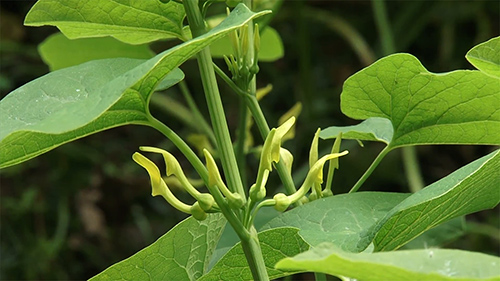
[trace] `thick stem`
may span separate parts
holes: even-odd
[[[201,75],[205,93],[219,152],[221,156],[223,168],[229,187],[234,191],[239,193],[242,197],[246,197],[241,180],[224,113],[222,103],[218,89],[209,48],[207,47],[200,52],[197,56]],[[231,225],[239,236],[247,260],[254,280],[269,280],[262,253],[255,228],[253,226],[248,230],[243,227],[239,219]],[[199,36],[205,33],[205,25],[200,11],[198,7],[198,1],[188,0],[183,1],[193,36]],[[224,215],[230,214],[231,210],[222,210]]]
[[[197,56],[201,77],[213,128],[215,134],[218,151],[221,157],[223,169],[230,190],[239,193],[242,197],[246,196],[244,191],[239,172],[236,159],[233,148],[219,91],[214,71],[209,46],[199,52]],[[197,5],[198,1],[183,1],[191,30],[194,37],[202,35],[206,32],[205,28],[205,24],[200,11]]]
[[[254,280],[269,280],[266,268],[257,234],[257,232],[253,226],[249,229],[249,236],[245,237],[240,237],[241,241],[241,245],[242,247],[252,273]]]
[[[189,146],[185,143],[183,139],[178,136],[174,131],[164,124],[156,119],[150,116],[149,124],[157,130],[159,131],[173,143],[183,154],[195,169],[200,176],[203,180],[206,185],[208,185],[208,172],[206,168],[198,157]]]
[[[247,136],[247,129],[248,109],[245,102],[243,98],[240,97],[239,106],[239,122],[237,130],[237,140],[234,147],[236,158],[238,164],[239,170],[243,184],[245,185],[247,184],[246,177],[246,165],[245,148],[245,144]]]
[[[387,145],[379,154],[373,162],[358,181],[356,183],[349,192],[350,193],[356,192],[371,174],[385,156],[391,149]]]

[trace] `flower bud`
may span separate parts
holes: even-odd
[[[274,199],[276,203],[275,203],[274,207],[277,211],[284,212],[290,206],[291,202],[290,198],[284,194],[282,193],[278,193],[272,198]]]
[[[190,211],[190,212],[195,219],[199,221],[202,221],[206,219],[208,215],[207,214],[201,207],[198,202],[196,202],[191,206]]]

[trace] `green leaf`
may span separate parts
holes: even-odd
[[[465,234],[466,221],[464,216],[458,217],[441,224],[423,233],[403,246],[402,249],[419,249],[438,248],[443,246],[457,239]]]
[[[148,59],[154,56],[154,54],[147,45],[130,45],[119,41],[111,37],[97,38],[87,38],[71,40],[59,32],[50,36],[39,45],[39,52],[42,58],[52,71],[80,64],[88,61],[109,58],[116,58],[120,57],[142,59]]]
[[[183,221],[178,224],[155,242],[127,259],[113,265],[91,279],[92,281],[105,280],[196,280],[204,274],[207,269],[208,263],[226,223],[226,219],[220,214],[210,214],[205,221],[198,221],[191,217]]]
[[[486,42],[480,44],[472,48],[466,55],[467,60],[478,69],[488,74],[497,78],[500,78],[500,37],[496,37]]]
[[[265,13],[253,13],[243,5],[238,5],[222,23],[207,33],[159,54],[148,61],[121,58],[93,61],[81,65],[52,72],[25,85],[12,92],[0,102],[0,119],[3,123],[0,129],[0,168],[16,164],[27,160],[67,142],[110,128],[127,124],[149,125],[150,119],[148,104],[151,95],[161,81],[163,87],[173,85],[184,78],[182,72],[173,70],[200,50],[229,32],[243,25],[248,21]],[[164,77],[171,72],[168,78]]]
[[[82,38],[111,36],[121,41],[132,44],[140,44],[173,37],[183,38],[182,24],[185,16],[183,5],[173,1],[164,4],[156,0],[131,1],[127,0],[88,0],[84,1],[72,0],[39,0],[31,9],[25,18],[25,25],[32,26],[52,25],[58,27],[64,35],[71,39]]]
[[[262,232],[258,234],[263,256],[270,279],[274,279],[297,273],[298,272],[286,272],[274,269],[274,265],[281,259],[295,255],[308,249],[309,247],[297,233],[299,231],[294,228],[277,228]],[[224,280],[232,281],[239,280],[253,280],[253,278],[240,243],[238,243],[205,275],[198,280],[203,281],[213,280],[215,281]]]
[[[414,56],[407,54],[395,54],[381,59],[347,79],[341,97],[341,108],[344,114],[355,119],[366,119],[372,117],[388,118],[394,127],[394,134],[389,146],[392,148],[409,145],[438,144],[500,144],[500,111],[497,107],[500,103],[500,84],[497,79],[484,74],[480,71],[461,70],[440,74],[429,73]]]
[[[281,38],[276,30],[270,27],[266,27],[260,35],[261,39],[260,50],[258,54],[259,61],[264,62],[270,62],[278,60],[284,56],[284,49],[283,44]],[[217,58],[221,58],[225,55],[233,54],[234,53],[231,41],[227,35],[210,46],[211,53],[213,57]]]
[[[358,280],[369,281],[404,280],[434,281],[457,280],[469,281],[482,280],[500,280],[500,258],[484,254],[458,250],[437,249],[419,250],[411,250],[377,253],[354,253],[344,252],[338,249],[333,244],[325,243],[315,248],[291,258],[287,258],[277,263],[276,268],[284,270],[295,270],[320,272],[340,277],[347,277]]]
[[[261,228],[262,230],[279,227],[296,227],[300,229],[299,235],[309,244],[313,246],[317,245],[323,242],[331,242],[346,251],[358,252],[362,250],[357,247],[363,234],[388,212],[402,201],[410,195],[408,194],[374,192],[358,192],[360,193],[343,194],[320,199],[306,204],[286,212],[272,220]]]
[[[376,251],[389,251],[399,248],[417,236],[437,225],[456,217],[495,207],[500,203],[500,194],[498,190],[498,184],[500,180],[500,149],[463,167],[444,178],[430,185],[409,197],[394,208],[371,229],[366,234],[359,246],[364,248],[373,241]]]
[[[383,118],[375,117],[371,117],[357,125],[351,126],[333,126],[325,129],[321,131],[320,136],[323,139],[329,139],[336,138],[341,131],[342,133],[342,139],[351,139],[371,141],[376,141],[383,142],[387,144],[391,142],[393,135],[393,128],[390,120]]]

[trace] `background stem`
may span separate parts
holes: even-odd
[[[372,1],[375,20],[381,39],[383,54],[385,56],[395,53],[396,49],[388,17],[384,0],[374,0]],[[402,155],[405,172],[410,189],[414,192],[420,190],[424,187],[424,183],[419,166],[416,148],[412,146],[402,147]]]

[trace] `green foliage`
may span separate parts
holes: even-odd
[[[291,168],[292,153],[281,147],[286,128],[270,129],[256,98],[257,57],[262,61],[274,61],[284,56],[283,44],[276,30],[266,26],[271,16],[257,18],[279,8],[282,1],[253,1],[256,14],[238,1],[226,1],[234,8],[228,16],[219,15],[205,21],[204,17],[212,1],[193,2],[148,0],[141,1],[109,0],[39,0],[26,16],[25,24],[33,26],[54,25],[64,33],[52,36],[40,46],[41,55],[53,71],[11,92],[0,104],[0,168],[7,167],[28,160],[63,144],[114,127],[131,124],[155,127],[172,141],[191,162],[208,189],[203,198],[191,184],[177,161],[166,161],[168,175],[174,174],[182,185],[197,201],[186,211],[195,215],[179,223],[154,243],[131,257],[108,268],[91,280],[121,279],[126,280],[245,280],[278,278],[304,271],[311,271],[364,280],[500,280],[500,258],[464,251],[431,249],[394,252],[417,237],[421,240],[410,247],[440,246],[463,232],[464,215],[496,207],[500,202],[498,190],[500,162],[499,149],[413,194],[382,192],[349,193],[333,196],[316,200],[323,187],[323,166],[329,158],[346,155],[347,151],[340,153],[340,139],[334,146],[334,154],[321,157],[318,153],[318,129],[310,152],[310,170],[299,191],[295,192],[290,171],[285,173],[283,161]],[[341,95],[341,110],[349,117],[363,121],[355,126],[327,128],[321,132],[322,139],[341,138],[383,142],[387,145],[350,192],[355,192],[389,151],[397,147],[432,144],[500,144],[500,36],[471,49],[465,57],[479,70],[460,70],[439,74],[430,72],[411,54],[394,54],[381,59],[347,79]],[[214,152],[222,163],[226,186],[215,161],[207,151],[207,167],[176,134],[150,114],[149,105],[152,94],[156,91],[169,88],[184,79],[184,73],[177,68],[196,54],[213,129],[206,125],[207,141],[217,141],[218,151]],[[233,76],[232,81],[221,69],[216,71],[239,95],[240,121],[234,153],[219,94],[210,53],[216,57],[226,56],[235,51],[237,58],[226,59]],[[256,183],[252,187],[246,186],[246,148],[242,145],[250,133],[248,119],[255,122],[265,142]],[[270,205],[284,212],[294,202],[297,206],[284,214],[266,213],[274,218],[266,222],[258,235],[255,229],[258,211]],[[266,184],[275,164],[288,193],[268,194]],[[155,55],[146,43],[176,38],[186,42]],[[187,90],[181,88],[197,125],[204,120]],[[47,247],[47,252],[56,253],[61,246],[63,232],[59,231],[56,242]],[[220,239],[227,221],[232,228],[227,240]],[[332,182],[333,168],[340,168],[337,159],[329,168],[328,183]],[[155,169],[155,182],[164,182],[156,165],[148,160]],[[30,205],[36,194],[32,188],[24,200]],[[261,25],[262,35],[253,30],[255,21]],[[390,32],[387,25],[382,32],[388,36]],[[315,190],[314,196],[308,195],[312,185]],[[190,26],[182,25],[187,15]],[[199,36],[191,39],[191,30]],[[242,241],[235,245],[235,235]]]
[[[39,45],[39,51],[42,58],[52,71],[80,64],[88,61],[100,59],[125,57],[139,59],[149,59],[155,55],[147,45],[139,45],[135,46],[123,43],[111,37],[97,38],[87,38],[71,40],[66,37],[63,34],[57,33],[52,35]]]
[[[219,214],[213,214],[208,216],[206,220],[202,221],[198,221],[191,217],[178,224],[155,242],[129,258],[113,265],[91,279],[92,281],[105,280],[170,280],[174,279],[185,280],[198,280],[206,271],[211,256],[215,248],[226,223],[225,218]]]
[[[410,145],[435,144],[500,144],[500,112],[497,107],[500,102],[500,86],[498,80],[479,71],[460,70],[442,74],[435,74],[428,72],[414,56],[407,54],[395,54],[381,59],[347,79],[341,97],[341,108],[343,113],[354,119],[366,119],[372,117],[386,118],[391,121],[394,131],[389,146],[391,148]],[[322,134],[322,138],[332,138],[336,136],[336,130],[332,130],[332,134]],[[384,122],[377,130],[388,132],[387,126]]]
[[[253,13],[244,6],[238,6],[233,14],[216,27],[204,35],[184,43],[175,48],[162,52],[149,60],[113,59],[89,62],[85,64],[53,72],[33,81],[10,93],[0,104],[0,119],[6,121],[0,129],[0,167],[5,167],[25,161],[67,142],[110,128],[127,124],[136,124],[147,125],[150,118],[148,104],[151,95],[162,79],[167,79],[172,86],[184,78],[180,71],[173,72],[171,77],[165,78],[169,73],[200,50],[260,14]]]
[[[480,44],[472,48],[466,55],[467,60],[472,64],[478,69],[496,78],[500,78],[500,54],[498,51],[500,48],[500,37],[496,37],[486,42]]]
[[[55,1],[51,0],[40,0],[35,4],[26,17],[25,24],[31,26],[53,25],[58,27],[68,38],[73,39],[79,38],[111,36],[121,41],[132,44],[141,44],[173,37],[184,38],[182,25],[185,15],[183,6],[175,1],[171,1],[165,4],[155,0],[139,1],[130,1],[92,0],[83,2],[72,0]]]
[[[285,227],[290,226],[300,229],[299,234],[309,245],[315,246],[323,242],[331,242],[346,251],[359,252],[358,245],[364,231],[366,231],[378,221],[382,218],[393,208],[409,196],[409,194],[404,194],[373,192],[360,192],[362,193],[343,194],[316,200],[298,208],[293,209],[270,221],[260,229],[265,230],[270,228]]]
[[[500,280],[500,258],[478,253],[456,250],[437,249],[417,250],[411,250],[377,253],[351,253],[340,250],[331,244],[325,243],[315,248],[291,258],[284,259],[275,266],[280,269],[321,272],[339,277],[343,276],[359,280],[370,280],[374,281],[395,280],[449,281],[456,280],[470,281],[479,280]]]
[[[435,226],[452,218],[495,207],[500,203],[500,194],[497,189],[500,181],[500,149],[469,164],[411,196],[386,214],[367,235],[375,238],[366,240],[366,246],[373,241],[376,251],[387,251],[397,249],[418,235]]]

